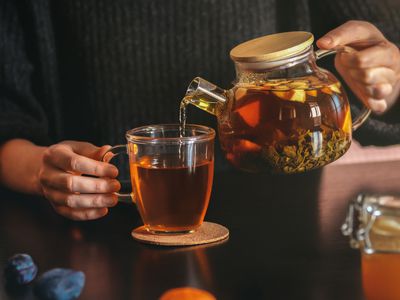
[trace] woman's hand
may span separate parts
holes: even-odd
[[[68,218],[76,220],[86,220],[99,218],[107,214],[109,207],[114,206],[117,202],[116,196],[112,194],[120,189],[120,184],[115,178],[118,174],[117,168],[110,164],[99,161],[105,152],[110,146],[97,147],[89,143],[72,141],[67,141],[48,147],[39,147],[27,140],[15,139],[7,142],[0,146],[0,183],[12,189],[23,193],[44,195],[58,213]]]
[[[71,219],[78,220],[86,220],[99,218],[107,214],[109,207],[116,205],[117,201],[117,197],[111,193],[120,190],[120,183],[115,178],[118,174],[117,168],[111,164],[99,161],[109,146],[97,147],[89,143],[72,141],[66,141],[47,148],[44,152],[41,167],[39,170],[39,181],[43,194],[51,203],[56,211],[60,214]]]
[[[369,107],[376,113],[382,113],[389,107],[390,107],[398,100],[400,92],[400,50],[396,45],[387,40],[379,30],[375,26],[370,23],[362,21],[350,21],[329,32],[317,41],[318,48],[325,49],[339,48],[343,46],[349,46],[357,51],[345,52],[340,52],[336,55],[335,62],[335,66],[348,85],[356,95]]]

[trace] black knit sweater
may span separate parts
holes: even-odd
[[[350,19],[360,19],[372,22],[393,42],[400,44],[400,9],[397,0],[203,0],[57,0],[0,0],[0,143],[12,138],[26,138],[38,144],[54,143],[65,139],[84,140],[99,144],[114,144],[123,142],[126,130],[143,124],[177,122],[179,101],[192,77],[201,76],[225,88],[229,88],[235,76],[233,65],[229,58],[229,50],[235,45],[251,38],[271,33],[293,30],[304,30],[313,32],[317,38],[333,28]],[[364,143],[385,144],[399,143],[400,139],[400,113],[394,109],[391,113],[379,118],[373,116],[359,132],[358,136]],[[215,126],[215,120],[201,111],[190,110],[190,121]]]

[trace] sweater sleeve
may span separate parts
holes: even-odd
[[[375,25],[385,36],[390,41],[400,47],[400,1],[396,0],[354,0],[318,1],[311,0],[311,5],[320,14],[314,14],[314,24],[321,25],[317,27],[323,28],[324,32],[319,32],[319,36],[336,27],[350,20],[360,20],[367,21]],[[398,103],[389,111],[383,115],[379,116],[372,114],[366,122],[354,133],[354,137],[362,144],[385,145],[396,144],[400,143],[400,98]],[[359,102],[347,87],[349,99],[352,104],[352,110],[353,118],[360,113]]]
[[[47,126],[47,120],[43,109],[35,98],[32,86],[32,79],[35,74],[34,68],[27,55],[27,44],[26,39],[18,9],[19,1],[11,0],[0,0],[0,144],[10,139],[17,138],[22,138],[27,139],[37,144],[44,144],[48,143]]]

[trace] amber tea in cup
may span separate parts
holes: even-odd
[[[201,158],[193,167],[181,165],[179,161],[170,155],[162,155],[151,157],[144,157],[138,161],[130,163],[130,167],[132,176],[132,184],[137,196],[137,203],[143,219],[150,229],[156,231],[191,231],[201,225],[207,208],[212,186],[213,161],[205,159],[202,162]]]
[[[145,126],[130,130],[126,134],[128,144],[113,147],[105,156],[105,161],[109,161],[114,155],[121,153],[121,149],[126,150],[129,156],[131,181],[133,193],[129,195],[137,205],[142,220],[146,229],[154,233],[183,233],[192,232],[202,224],[209,202],[212,186],[214,166],[214,141],[215,133],[213,129],[198,125],[187,125],[182,130],[179,124],[155,125]],[[128,196],[119,194],[123,197]]]

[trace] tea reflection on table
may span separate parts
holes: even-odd
[[[207,254],[207,249],[216,245],[203,245],[201,246],[187,247],[171,249],[160,248],[147,246],[142,248],[136,261],[133,267],[132,299],[158,299],[165,292],[173,288],[182,287],[192,287],[207,291],[215,290],[213,275]],[[156,286],[152,283],[158,282]]]
[[[209,248],[215,247],[227,241],[206,245],[170,249],[153,246],[141,245],[137,253],[132,253],[132,257],[124,264],[116,264],[115,261],[120,259],[117,245],[114,253],[108,245],[101,246],[97,243],[93,244],[85,239],[84,232],[78,227],[73,227],[70,232],[71,236],[74,241],[71,246],[70,257],[70,267],[86,272],[86,285],[82,297],[89,299],[158,299],[166,291],[172,288],[187,286],[209,291],[215,289],[213,275],[207,254]],[[131,270],[118,270],[116,266],[122,266]],[[120,276],[127,273],[133,274],[127,277]],[[124,288],[124,286],[132,286],[131,290]]]
[[[83,296],[90,299],[158,299],[165,290],[177,287],[188,286],[206,290],[213,290],[213,279],[212,272],[207,255],[207,248],[215,245],[188,247],[168,249],[150,246],[141,246],[138,254],[134,254],[130,260],[126,262],[125,267],[131,269],[132,276],[121,278],[120,274],[126,274],[126,271],[115,269],[118,264],[112,262],[118,259],[117,251],[113,252],[109,247],[99,247],[99,245],[85,241],[79,228],[72,228],[71,235],[75,241],[71,248],[70,263],[72,268],[83,270],[86,275],[86,285]],[[130,292],[123,287],[124,285],[131,286]],[[121,294],[122,290],[126,292]]]

